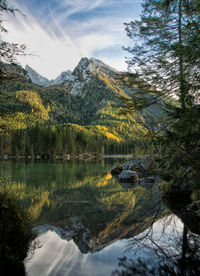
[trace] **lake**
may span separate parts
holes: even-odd
[[[22,161],[18,162],[8,161],[0,162],[0,179],[7,179],[7,189],[15,194],[25,208],[29,210],[34,220],[35,228],[38,234],[36,241],[36,248],[25,261],[26,270],[29,276],[80,276],[89,275],[93,276],[122,275],[172,275],[170,271],[175,271],[176,275],[183,270],[190,273],[184,275],[193,275],[188,263],[199,261],[199,236],[191,232],[160,200],[160,193],[157,182],[151,187],[132,186],[126,183],[121,183],[109,173],[114,163],[119,162],[114,159],[105,159],[100,161],[83,162],[78,161],[56,162]],[[183,263],[184,256],[187,252],[187,262]]]

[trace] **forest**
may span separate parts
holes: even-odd
[[[159,264],[167,260],[160,257],[164,251],[152,241],[155,252],[159,255],[157,267],[158,275],[197,275],[193,264],[199,264],[200,186],[200,114],[200,0],[142,0],[140,17],[124,24],[126,33],[130,40],[130,45],[122,47],[128,56],[126,60],[128,70],[120,72],[93,58],[83,57],[71,73],[70,78],[50,86],[42,86],[33,81],[26,70],[18,63],[18,58],[27,55],[25,44],[11,43],[5,39],[0,40],[0,152],[1,172],[6,178],[0,178],[0,218],[3,222],[0,226],[0,275],[1,268],[11,274],[18,270],[25,276],[25,267],[23,261],[31,247],[31,240],[35,238],[32,225],[45,214],[42,220],[46,230],[41,235],[54,231],[57,240],[80,247],[81,253],[93,253],[90,245],[97,242],[99,251],[116,238],[122,239],[136,238],[140,242],[140,234],[150,233],[153,239],[153,225],[163,219],[165,231],[171,222],[171,216],[177,216],[182,244],[180,252],[173,243],[176,258],[170,269],[166,266],[163,271]],[[137,166],[130,168],[130,163],[115,164],[114,168],[118,171],[136,175],[135,180],[130,183],[120,181],[119,175],[111,176],[113,162],[103,158],[112,154],[132,154],[131,162],[139,161],[143,166],[143,172]],[[130,275],[129,270],[143,276],[149,268],[137,258],[133,268],[128,266],[126,257],[118,260],[123,270],[114,270],[117,275]],[[19,12],[17,8],[10,6],[6,0],[0,0],[0,32],[3,39],[9,32],[4,26],[4,14],[14,15]],[[84,221],[88,222],[93,215],[92,227],[97,228],[105,223],[105,228],[95,236],[88,227],[84,228]],[[195,259],[193,258],[189,240],[190,232],[195,235],[198,241],[195,250]],[[145,171],[145,158],[151,160],[152,168]],[[56,222],[49,226],[49,218],[56,214]],[[28,213],[20,207],[20,199],[28,209]],[[112,214],[116,207],[125,212],[115,212],[120,215]],[[99,207],[98,212],[94,213],[94,201]],[[164,242],[170,241],[175,232],[169,230],[170,238]],[[88,159],[98,159],[97,162],[84,162]],[[99,242],[106,237],[106,244]],[[121,233],[120,224],[125,224]],[[28,189],[31,196],[27,201]],[[145,210],[155,211],[153,215]],[[165,218],[169,218],[169,224],[165,222]],[[76,162],[80,158],[83,162]],[[31,189],[31,180],[34,184]],[[38,160],[46,162],[34,162]],[[57,160],[63,162],[51,162]]]
[[[139,144],[138,142],[119,142],[115,140],[109,139],[102,135],[100,131],[99,133],[77,125],[69,124],[68,125],[56,126],[40,126],[40,125],[30,128],[13,130],[10,134],[1,135],[0,140],[1,159],[17,158],[40,159],[46,160],[49,159],[61,159],[65,160],[68,158],[75,158],[79,157],[88,159],[95,158],[100,158],[104,154],[129,154],[130,149]]]

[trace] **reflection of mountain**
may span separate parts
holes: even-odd
[[[67,241],[60,238],[54,231],[48,231],[42,234],[41,234],[39,239],[42,247],[35,251],[33,258],[32,257],[30,261],[26,262],[26,268],[31,276],[74,276],[83,276],[90,275],[94,276],[111,275],[112,271],[117,265],[117,258],[122,254],[125,243],[124,241],[120,242],[120,241],[108,247],[100,252],[93,254],[82,254],[78,248],[73,241]]]
[[[116,240],[129,238],[139,234],[150,226],[155,217],[157,219],[164,215],[164,209],[159,200],[159,192],[155,186],[150,192],[138,187],[126,191],[121,189],[116,191],[116,193],[112,192],[103,197],[99,196],[98,200],[99,200],[98,204],[93,203],[93,207],[89,208],[90,203],[86,201],[79,204],[79,208],[74,210],[74,215],[67,217],[67,216],[61,221],[50,222],[52,225],[39,226],[40,231],[52,230],[58,233],[61,238],[69,240],[72,239],[83,253],[99,251],[100,250]],[[62,210],[54,210],[54,212],[58,213]],[[68,213],[65,205],[63,208]],[[64,205],[67,203],[62,201]]]
[[[144,275],[153,276],[157,275],[162,276],[171,275],[181,276],[185,275],[190,276],[194,276],[199,275],[200,263],[200,250],[199,252],[200,244],[199,236],[193,234],[185,228],[182,222],[175,215],[169,215],[157,221],[150,228],[133,238],[129,239],[118,240],[109,246],[98,252],[92,253],[82,254],[76,245],[70,237],[65,235],[67,232],[60,228],[61,232],[59,234],[59,227],[45,226],[40,227],[40,233],[39,240],[43,246],[36,251],[30,263],[29,261],[26,266],[32,276],[36,276],[41,275],[46,276],[61,275],[69,276],[73,275],[80,276],[90,275],[97,276],[108,275],[117,276]]]
[[[18,164],[17,172],[15,176],[15,181],[11,188],[24,204],[30,211],[37,224],[41,225],[45,224],[52,225],[48,228],[57,232],[63,238],[68,240],[73,239],[83,253],[98,251],[114,241],[118,239],[128,238],[136,235],[150,226],[154,217],[160,218],[164,213],[164,208],[160,202],[159,191],[156,184],[150,191],[141,187],[128,188],[126,189],[121,186],[116,179],[111,178],[111,174],[107,173],[112,165],[111,164],[91,163],[86,164],[82,163],[74,164],[72,163],[62,164],[40,163]],[[35,175],[36,171],[40,173]]]

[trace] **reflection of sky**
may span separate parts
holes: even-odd
[[[26,265],[26,269],[30,276],[36,276],[40,275],[45,276],[54,276],[52,275],[61,276],[103,276],[111,275],[112,271],[118,268],[118,258],[127,257],[135,260],[139,257],[148,260],[148,262],[151,266],[158,261],[151,250],[147,248],[139,248],[139,244],[131,246],[132,240],[119,240],[108,246],[101,251],[94,253],[82,254],[78,248],[72,240],[68,241],[61,239],[54,231],[46,230],[39,237],[42,247],[36,250],[34,256]],[[153,231],[149,236],[161,247],[166,250],[173,246],[182,235],[183,226],[180,220],[174,216],[170,216],[160,220],[154,224]],[[151,248],[152,245],[148,237],[143,242]],[[142,235],[146,236],[148,230],[147,230],[137,236],[141,237]]]
[[[5,22],[9,32],[6,39],[20,43],[25,43],[28,47],[29,52],[35,54],[35,56],[29,56],[25,58],[19,58],[23,65],[27,63],[40,73],[49,78],[55,78],[61,71],[74,68],[82,56],[101,58],[100,59],[119,70],[125,70],[126,66],[124,60],[126,53],[122,50],[122,46],[126,46],[130,41],[126,34],[123,23],[138,18],[141,10],[140,4],[141,0],[61,0],[28,0],[11,0],[10,3],[19,8],[26,16],[18,14],[14,17],[9,15],[9,21]]]
[[[48,231],[40,236],[40,241],[43,246],[41,248],[37,249],[32,260],[27,263],[26,268],[30,276],[36,276],[40,275],[45,276],[49,275],[50,276],[56,275],[57,276],[71,275],[78,276],[88,275],[95,276],[110,275],[113,269],[117,267],[117,257],[120,257],[123,247],[123,242],[119,242],[118,246],[114,245],[109,247],[100,252],[92,254],[82,254],[78,248],[72,240],[70,241],[62,240],[56,233],[51,231]]]

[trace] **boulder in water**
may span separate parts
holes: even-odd
[[[131,170],[123,170],[119,175],[119,181],[125,182],[128,181],[126,182],[131,182],[135,183],[139,180],[138,176],[136,172]]]

